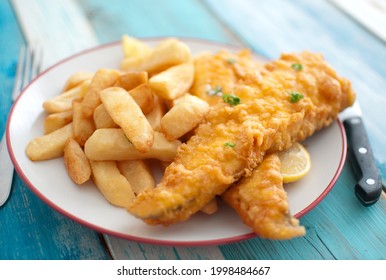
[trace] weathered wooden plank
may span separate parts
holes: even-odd
[[[2,36],[0,42],[0,47],[1,51],[0,55],[1,59],[0,84],[0,136],[5,132],[6,123],[8,115],[12,102],[11,96],[17,64],[18,52],[18,46],[23,43],[23,38],[20,33],[15,24],[15,19],[8,2],[2,2],[0,8],[0,27],[2,31]]]
[[[193,260],[217,259],[215,260],[223,259],[223,255],[217,246],[199,247],[184,247],[162,246],[133,242],[109,236],[107,239],[107,244],[111,249],[112,255],[114,259],[125,260],[123,259],[132,260],[140,259],[143,260]]]
[[[329,0],[336,5],[349,15],[362,24],[371,32],[372,32],[386,42],[386,32],[385,28],[386,24],[386,2],[382,0],[359,0],[355,1],[345,0]]]
[[[23,19],[19,22],[26,40],[30,44],[44,44],[44,49],[43,64],[44,68],[79,51],[95,46],[98,42],[95,33],[79,7],[76,1],[72,0],[59,0],[55,1],[43,0],[30,1],[26,0],[12,0],[12,4],[19,19]]]
[[[336,259],[384,259],[386,256],[386,241],[385,225],[383,221],[386,217],[386,200],[382,197],[377,204],[370,207],[364,207],[356,198],[353,190],[355,183],[350,167],[346,166],[337,184],[324,201],[308,215],[304,217],[305,222],[312,224],[317,220],[317,237],[330,251]]]
[[[0,208],[0,259],[108,259],[109,255],[102,244],[98,233],[80,225],[57,213],[37,198],[15,174],[10,201]],[[1,118],[1,129],[5,128],[5,122],[11,102],[11,96],[19,48],[23,42],[23,37],[11,7],[9,1],[0,1],[0,28],[4,37],[0,40],[1,80],[0,92],[1,108],[0,114]]]
[[[14,179],[12,195],[9,202],[0,210],[1,229],[0,234],[0,259],[108,259],[109,255],[106,253],[105,249],[98,233],[80,225],[65,217],[53,210],[37,198],[24,184],[17,175]]]
[[[97,36],[101,43],[109,42],[119,40],[124,33],[136,37],[180,36],[181,37],[195,37],[228,43],[238,43],[238,39],[218,22],[202,4],[201,1],[193,0],[178,1],[174,0],[163,0],[162,3],[151,0],[133,0],[129,1],[121,0],[111,0],[107,6],[104,0],[78,0],[94,29]]]

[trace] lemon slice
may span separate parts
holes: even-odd
[[[303,145],[299,143],[295,143],[288,149],[284,151],[279,153],[279,157],[281,161],[281,171],[283,178],[283,183],[289,183],[297,181],[304,177],[309,171],[311,167],[311,161],[309,153]]]

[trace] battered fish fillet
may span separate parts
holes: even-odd
[[[175,161],[168,166],[160,183],[156,188],[147,190],[138,196],[127,210],[150,225],[160,224],[167,225],[186,220],[217,195],[223,194],[231,185],[243,176],[250,176],[252,171],[263,159],[266,153],[273,153],[287,149],[296,141],[302,141],[318,130],[331,124],[337,117],[339,112],[353,103],[355,96],[349,81],[338,76],[334,70],[326,64],[321,55],[304,52],[297,54],[283,54],[279,60],[267,64],[259,79],[239,79],[230,92],[221,92],[225,94],[232,94],[240,98],[240,104],[233,106],[224,102],[212,107],[205,120],[196,130],[194,135],[187,143],[180,146]],[[302,64],[302,70],[294,69],[293,64]]]
[[[280,160],[277,154],[271,154],[265,156],[263,161],[253,170],[251,176],[242,178],[231,186],[222,196],[223,200],[236,210],[238,214],[246,225],[252,228],[259,237],[273,239],[288,239],[304,235],[305,233],[305,228],[299,225],[299,221],[290,215],[288,201],[286,192],[283,187],[283,182],[280,170],[281,165]]]
[[[261,72],[263,65],[253,60],[252,53],[248,50],[243,50],[235,54],[229,52],[229,51],[224,50],[214,54],[203,54],[194,59],[195,74],[194,83],[190,91],[190,93],[199,97],[212,106],[222,102],[221,94],[232,92],[233,89],[240,81],[245,82],[249,82],[261,79]]]

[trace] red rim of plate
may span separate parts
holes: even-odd
[[[248,233],[226,238],[215,239],[200,241],[169,241],[146,238],[125,234],[104,228],[77,217],[58,206],[53,202],[45,197],[29,180],[19,165],[15,157],[10,139],[10,124],[12,120],[14,108],[16,107],[19,99],[28,89],[35,82],[46,73],[59,66],[67,62],[84,54],[93,52],[121,44],[122,42],[118,41],[101,45],[91,48],[85,50],[68,57],[60,61],[48,68],[33,79],[27,87],[25,87],[20,95],[16,100],[10,111],[6,129],[7,146],[11,159],[18,174],[23,181],[32,191],[42,201],[58,212],[80,224],[84,225],[99,232],[128,240],[156,245],[183,246],[197,246],[220,245],[237,242],[253,238],[258,236],[253,232]],[[308,206],[293,216],[300,218],[310,211],[323,200],[333,187],[337,181],[343,168],[346,157],[347,141],[345,131],[342,122],[338,119],[337,121],[341,135],[342,141],[342,151],[338,168],[330,182],[323,192]],[[197,38],[181,37],[177,38],[185,42],[200,43],[221,46],[235,50],[243,48],[234,45]],[[167,37],[152,37],[150,38],[139,38],[144,41],[159,41]]]

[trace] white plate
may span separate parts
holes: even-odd
[[[216,214],[209,216],[199,213],[186,222],[168,227],[158,226],[149,226],[129,214],[126,210],[112,206],[103,197],[91,182],[83,186],[77,186],[67,176],[62,158],[46,161],[32,163],[25,154],[25,148],[30,140],[43,133],[43,120],[46,115],[42,108],[42,102],[58,94],[68,77],[76,71],[94,71],[102,67],[118,68],[122,57],[121,44],[117,42],[85,51],[60,62],[47,70],[34,80],[24,91],[12,108],[7,128],[8,146],[13,162],[18,173],[25,183],[39,198],[59,212],[78,222],[98,231],[131,240],[156,244],[181,245],[209,245],[229,243],[255,237],[251,230],[243,224],[233,210],[225,205],[220,205],[220,209]],[[338,121],[331,126],[319,132],[305,142],[312,159],[312,168],[309,174],[303,179],[286,187],[288,193],[291,212],[297,217],[301,217],[313,208],[324,198],[335,183],[342,169],[346,154],[346,139],[342,124]],[[189,45],[194,53],[204,50],[216,51],[225,48],[236,48],[221,44],[207,41],[186,38],[182,40]],[[149,44],[154,44],[162,38],[148,39]]]

